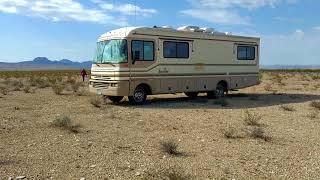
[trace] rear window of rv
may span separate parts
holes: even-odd
[[[163,46],[163,54],[164,58],[182,58],[186,59],[189,58],[189,43],[185,42],[180,42],[168,41],[164,41]]]
[[[237,49],[237,59],[240,60],[255,60],[255,47],[253,46],[238,46]]]

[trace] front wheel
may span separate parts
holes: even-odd
[[[108,96],[109,101],[110,100],[114,103],[118,103],[125,97],[121,96]]]
[[[142,87],[137,87],[134,92],[133,95],[134,96],[130,96],[128,97],[129,99],[130,104],[136,105],[140,105],[144,104],[147,98],[147,94],[145,89]]]

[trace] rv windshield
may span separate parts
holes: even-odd
[[[106,64],[111,63],[117,64],[118,63],[123,63],[127,62],[128,58],[127,47],[127,41],[125,40],[108,40],[106,41],[102,41],[97,43],[97,46],[94,59],[93,62],[96,63]]]

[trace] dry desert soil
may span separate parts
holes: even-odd
[[[104,100],[100,108],[91,104],[95,97],[86,93],[88,87],[82,83],[81,93],[73,93],[67,82],[63,83],[64,90],[56,95],[50,86],[38,88],[36,84],[30,85],[30,92],[23,87],[29,87],[27,78],[2,78],[0,82],[2,89],[0,93],[0,179],[16,178],[35,179],[174,179],[318,179],[320,175],[320,84],[319,73],[295,73],[263,72],[262,83],[257,86],[230,93],[224,100],[207,99],[204,93],[195,99],[189,99],[184,94],[149,96],[147,104],[140,106],[130,106],[127,99],[116,105]],[[61,116],[69,117],[72,123],[58,128],[52,124]],[[15,81],[22,81],[21,85]]]

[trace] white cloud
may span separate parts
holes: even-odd
[[[180,12],[184,14],[192,17],[204,20],[208,22],[214,23],[225,24],[233,24],[246,25],[250,24],[249,22],[249,18],[247,17],[242,17],[238,14],[234,12],[225,10],[223,9],[217,9],[213,11],[209,9],[187,9],[189,10],[184,10]]]
[[[158,11],[154,9],[145,9],[133,4],[115,4],[109,3],[99,0],[93,0],[93,2],[97,3],[101,8],[110,12],[120,13],[124,15],[128,15],[131,16],[136,14],[140,16],[147,17],[151,16],[157,13],[158,13]]]
[[[319,31],[320,31],[320,26],[317,26],[312,29]]]
[[[249,17],[243,17],[238,13],[236,9],[240,9],[253,10],[259,8],[268,6],[270,7],[274,7],[278,4],[282,2],[291,4],[296,2],[299,0],[187,0],[193,8],[181,11],[181,13],[195,18],[204,20],[212,23],[227,24],[236,24],[249,25],[250,21]]]
[[[144,17],[157,13],[157,11],[153,9],[144,9],[138,6],[135,6],[131,4],[118,4],[104,3],[101,1],[96,0],[94,1],[100,5],[92,4],[98,7],[86,7],[82,4],[76,0],[0,0],[0,12],[7,13],[11,13],[29,16],[39,17],[53,21],[69,21],[90,22],[102,24],[111,24],[118,25],[122,26],[128,24],[126,19],[120,15],[125,15],[129,16],[134,14],[134,12],[142,13]],[[110,13],[114,12],[114,14]]]
[[[262,60],[261,64],[267,65],[276,64],[291,64],[289,65],[302,64],[306,65],[315,64],[319,64],[319,60],[320,54],[319,50],[320,42],[320,32],[311,30],[305,31],[297,29],[291,33],[279,35],[261,35],[261,60]]]

